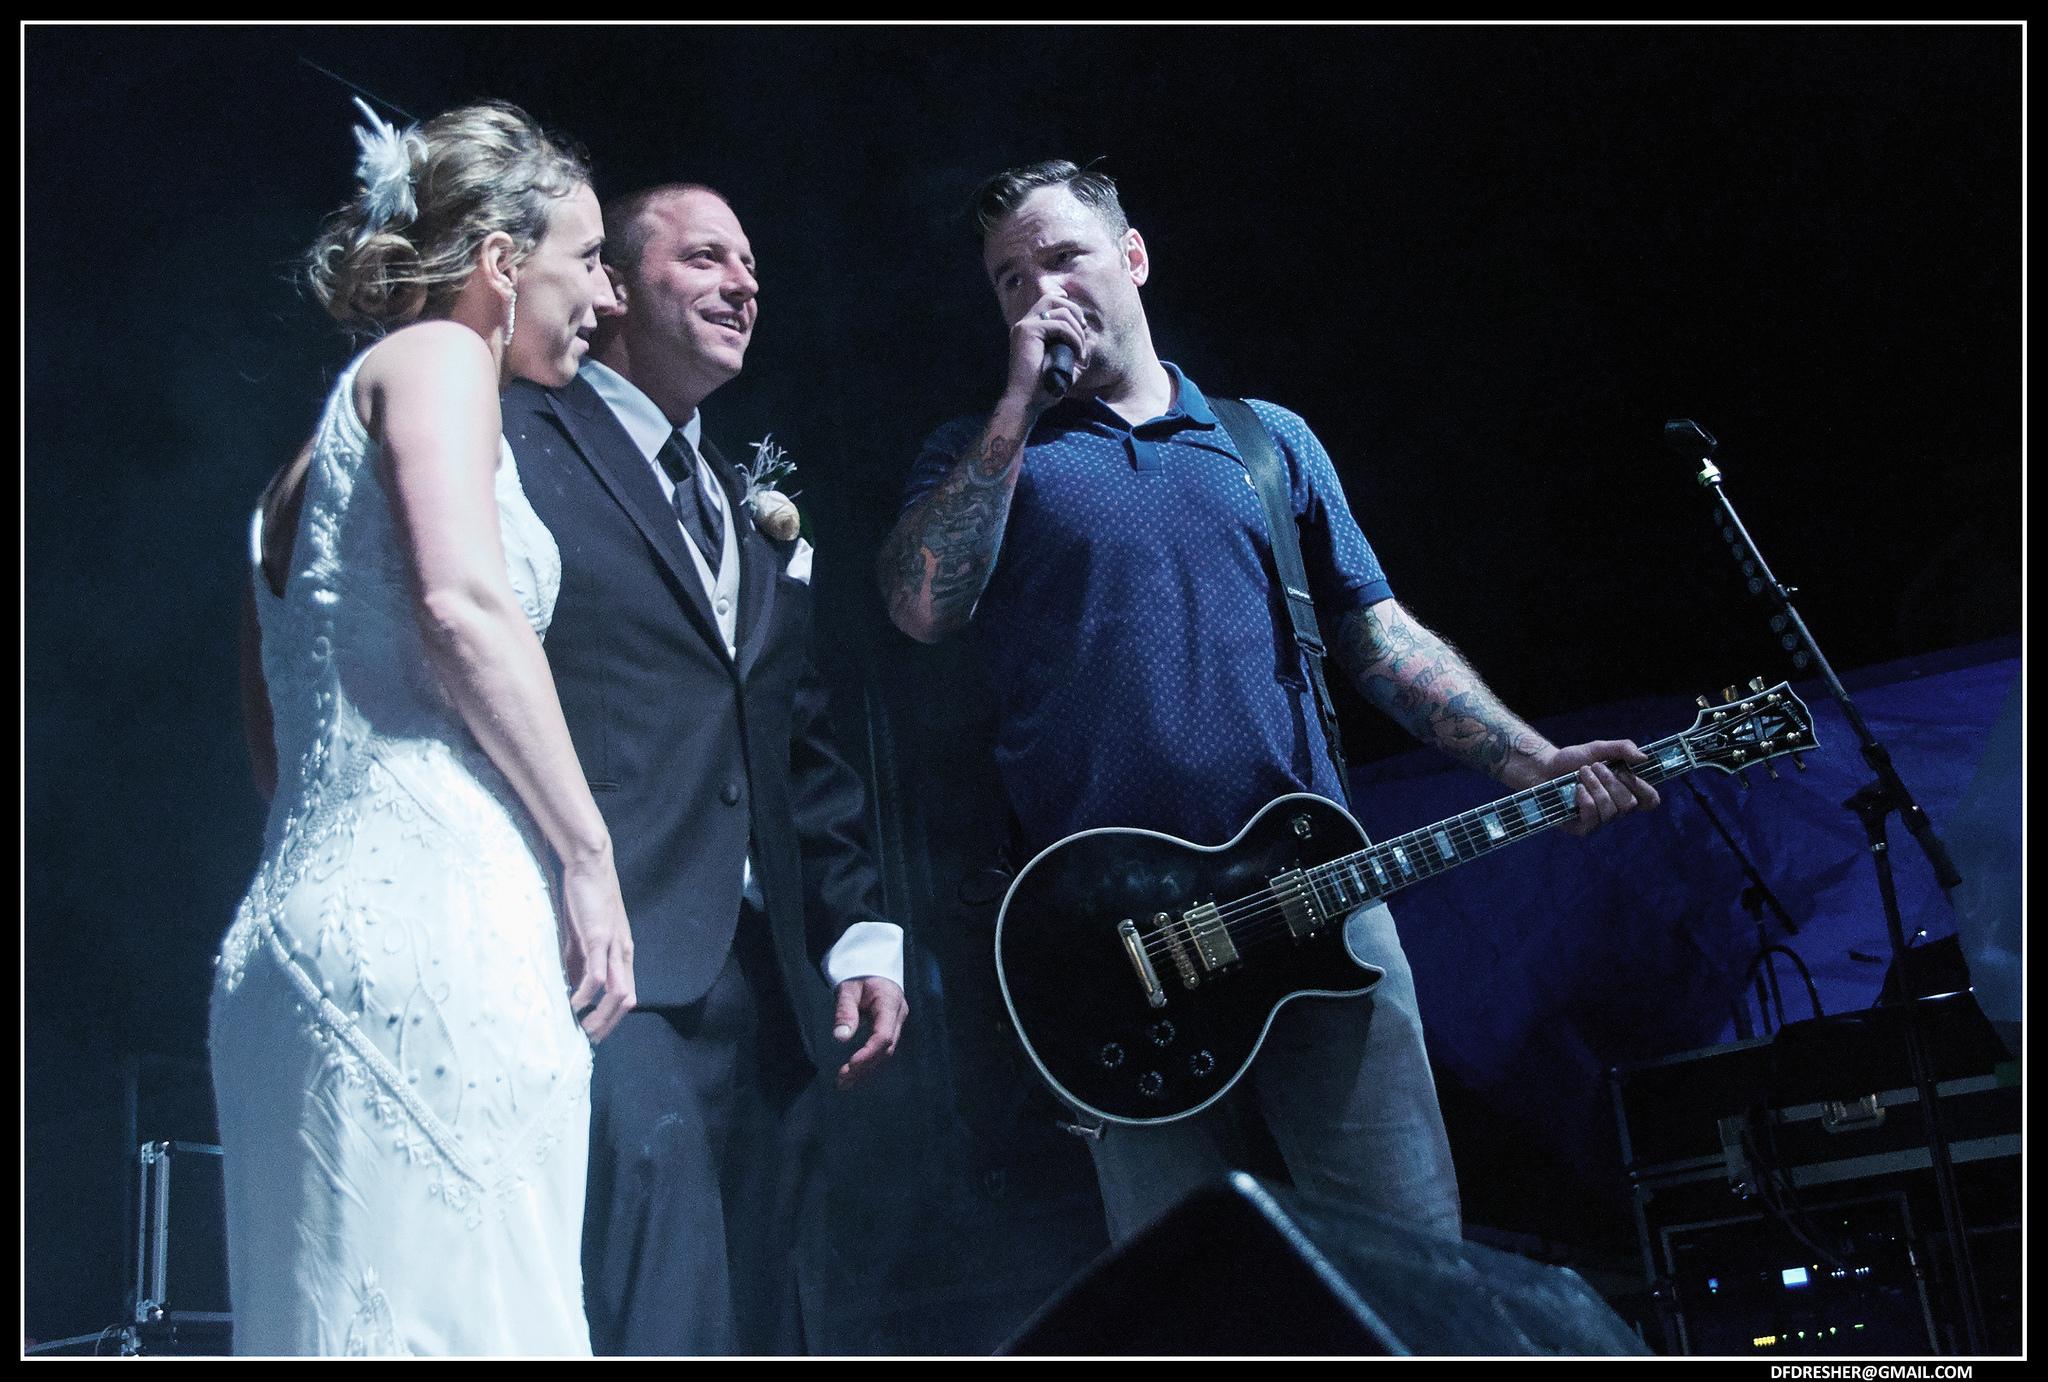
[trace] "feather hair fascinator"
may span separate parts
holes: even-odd
[[[417,214],[413,185],[413,158],[426,158],[426,143],[412,126],[402,132],[380,118],[359,96],[353,100],[367,123],[356,127],[354,133],[359,150],[355,173],[363,188],[367,215],[360,237],[365,239],[395,222],[409,223]]]

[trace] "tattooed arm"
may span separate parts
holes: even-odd
[[[1076,371],[1086,371],[1090,357],[1086,316],[1080,306],[1055,290],[1043,294],[1011,322],[1008,378],[988,425],[933,491],[901,517],[878,556],[877,577],[893,622],[905,633],[923,642],[934,642],[967,624],[986,584],[1000,546],[1021,466],[1025,440],[1040,416],[1060,398],[1044,384],[1047,347],[1061,342],[1076,352]]]
[[[892,621],[907,634],[923,642],[934,642],[966,625],[984,588],[1000,546],[1021,465],[1022,441],[1034,418],[1024,411],[1000,407],[980,436],[933,490],[901,518],[878,554],[877,575]]]
[[[1517,790],[1575,771],[1580,785],[1579,820],[1567,829],[1582,834],[1622,813],[1659,804],[1655,789],[1615,763],[1643,761],[1645,757],[1631,741],[1595,741],[1559,749],[1506,708],[1453,646],[1389,599],[1350,612],[1340,621],[1335,656],[1359,692],[1421,741]]]

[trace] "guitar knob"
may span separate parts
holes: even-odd
[[[1212,1053],[1206,1049],[1195,1052],[1189,1059],[1188,1064],[1190,1072],[1195,1078],[1204,1078],[1212,1074],[1215,1068],[1215,1059]]]
[[[1098,1053],[1098,1060],[1103,1068],[1113,1070],[1121,1066],[1125,1058],[1125,1050],[1120,1044],[1112,1042],[1104,1045]]]
[[[1723,688],[1723,696],[1724,702],[1734,702],[1737,698],[1737,691],[1735,686],[1731,685]]]
[[[1751,678],[1748,684],[1750,691],[1754,693],[1760,693],[1766,688],[1762,677],[1758,676]]]
[[[1157,1071],[1148,1071],[1138,1079],[1138,1091],[1147,1098],[1157,1098],[1163,1093],[1165,1084],[1163,1075]]]
[[[1701,709],[1711,709],[1713,704],[1709,698],[1703,694],[1696,697],[1696,702]]]
[[[1152,1023],[1148,1031],[1154,1046],[1163,1047],[1170,1045],[1177,1037],[1177,1030],[1172,1022],[1167,1020],[1162,1020]]]

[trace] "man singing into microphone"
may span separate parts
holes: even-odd
[[[984,264],[1010,335],[1008,376],[993,411],[939,428],[918,457],[877,572],[894,623],[926,643],[971,626],[997,701],[996,761],[1026,857],[1076,831],[1107,826],[1150,828],[1210,846],[1226,841],[1268,800],[1293,791],[1348,798],[1332,762],[1306,667],[1275,591],[1265,513],[1239,448],[1195,383],[1156,355],[1139,291],[1151,274],[1149,254],[1106,175],[1050,160],[992,176],[974,197]],[[1387,971],[1368,999],[1297,999],[1280,1008],[1260,1057],[1230,1099],[1256,1101],[1298,1185],[1386,1213],[1449,1239],[1460,1236],[1457,1186],[1423,1042],[1413,983],[1387,906],[1377,902],[1350,921],[1345,935],[1361,958]],[[1579,834],[1659,799],[1649,785],[1611,764],[1643,759],[1628,740],[1555,747],[1505,708],[1453,648],[1402,609],[1347,504],[1326,451],[1299,416],[1267,402],[1250,404],[1282,461],[1316,613],[1338,664],[1361,694],[1424,742],[1518,790],[1577,770]],[[1121,1242],[1229,1162],[1221,1103],[1189,1118],[1154,1126],[1108,1125],[1090,1140],[1112,1236]]]

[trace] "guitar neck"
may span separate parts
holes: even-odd
[[[1325,864],[1304,870],[1319,903],[1332,912],[1342,913],[1576,818],[1578,785],[1574,774],[1568,774],[1398,837],[1385,840]],[[1679,777],[1698,767],[1682,733],[1644,747],[1649,761],[1632,766],[1636,776],[1653,785]]]

